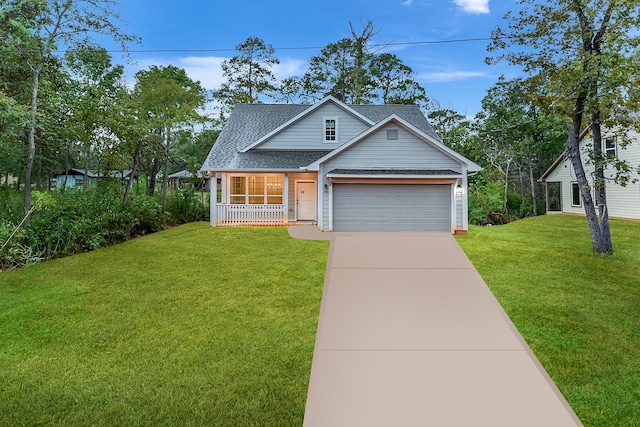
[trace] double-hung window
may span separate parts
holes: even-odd
[[[338,118],[323,118],[323,141],[326,143],[334,143],[338,142]]]
[[[609,138],[604,138],[603,143],[603,153],[606,158],[615,158],[616,154],[616,142],[615,138]]]
[[[247,176],[230,176],[230,189],[229,200],[230,204],[283,204],[283,193],[284,187],[282,175],[251,175]]]

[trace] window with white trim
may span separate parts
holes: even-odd
[[[610,158],[615,158],[616,154],[616,142],[615,138],[604,138],[603,143],[603,153],[605,157]]]
[[[323,118],[323,134],[324,136],[323,141],[326,143],[334,143],[338,142],[338,118]]]
[[[581,200],[582,200],[580,192],[580,188],[577,182],[571,182],[571,202],[572,206],[581,206]]]
[[[283,204],[284,179],[282,175],[251,175],[247,176],[230,176],[229,204]]]

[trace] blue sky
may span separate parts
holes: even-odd
[[[492,30],[501,23],[505,13],[516,6],[513,0],[328,0],[321,1],[265,0],[122,0],[118,9],[124,22],[120,27],[126,32],[132,32],[142,39],[142,46],[131,46],[133,65],[126,66],[129,78],[139,69],[154,65],[174,65],[184,68],[192,79],[198,80],[208,89],[216,89],[222,80],[221,61],[235,55],[234,47],[251,36],[259,37],[274,47],[281,63],[273,70],[278,78],[304,74],[309,58],[318,54],[321,48],[350,35],[349,21],[359,30],[362,22],[372,20],[377,31],[373,43],[394,43],[385,49],[395,54],[414,70],[418,80],[425,88],[429,97],[436,100],[443,106],[471,116],[480,111],[480,100],[501,74],[514,78],[518,71],[503,64],[488,67],[484,62],[488,41],[430,44],[418,43],[489,37]]]

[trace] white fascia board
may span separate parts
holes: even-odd
[[[328,96],[323,99],[309,108],[303,111],[277,128],[243,149],[239,152],[244,153],[261,144],[308,115],[322,106],[329,102],[333,102],[344,110],[370,125],[374,125],[374,122],[349,107],[349,106],[332,96]]]
[[[369,174],[336,174],[328,173],[326,178],[342,178],[365,179],[433,179],[441,179],[446,180],[457,179],[461,179],[462,175],[458,174],[444,175],[423,175],[409,174],[405,175],[397,174],[381,174],[377,175]]]

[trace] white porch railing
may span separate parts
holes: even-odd
[[[274,225],[284,225],[286,221],[286,213],[284,205],[249,205],[239,204],[235,205],[227,204],[218,204],[216,207],[216,225],[233,226]]]

